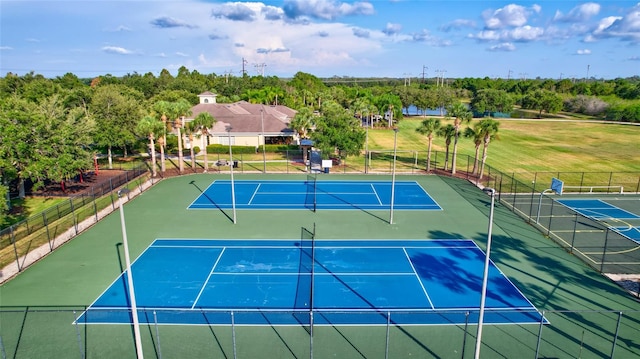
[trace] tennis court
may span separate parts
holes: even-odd
[[[640,226],[634,224],[640,222],[640,216],[632,212],[609,203],[601,199],[562,199],[557,201],[586,217],[606,223],[610,228],[623,236],[640,244]]]
[[[189,205],[189,209],[228,209],[234,207],[241,209],[321,209],[338,210],[342,209],[379,210],[390,209],[392,204],[394,209],[403,210],[441,210],[441,208],[425,190],[416,181],[316,181],[314,176],[304,181],[287,180],[283,181],[255,180],[232,181],[226,180],[216,180]]]
[[[302,240],[221,240],[199,239],[156,239],[131,266],[140,321],[146,323],[195,325],[223,324],[250,325],[292,325],[309,324],[314,313],[315,325],[386,325],[389,319],[394,324],[415,325],[463,325],[467,320],[477,321],[480,301],[484,254],[472,240]],[[495,265],[491,263],[486,300],[485,324],[532,324],[546,321],[531,303]],[[130,323],[127,276],[123,272],[76,321],[82,324],[105,324]]]

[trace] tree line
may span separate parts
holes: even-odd
[[[288,106],[298,111],[290,126],[303,137],[311,138],[324,153],[339,156],[357,155],[362,151],[366,134],[363,127],[392,127],[406,115],[412,106],[422,111],[439,108],[442,114],[455,119],[454,132],[453,171],[457,139],[468,131],[479,131],[477,136],[467,135],[478,142],[484,130],[479,128],[464,130],[459,126],[466,121],[467,114],[456,115],[456,111],[471,111],[477,117],[492,116],[497,113],[509,113],[516,107],[534,110],[539,114],[566,111],[580,113],[607,120],[640,122],[640,78],[582,81],[537,79],[516,80],[466,78],[433,83],[429,80],[408,82],[404,79],[380,79],[320,78],[300,71],[287,80],[272,76],[239,76],[204,74],[181,67],[175,76],[164,68],[158,75],[135,73],[117,77],[108,74],[92,78],[80,78],[70,73],[52,79],[31,72],[21,76],[10,72],[0,80],[0,196],[8,198],[8,184],[30,182],[37,188],[50,181],[62,182],[92,168],[96,154],[106,154],[110,162],[114,150],[126,156],[130,152],[150,152],[154,162],[157,148],[162,158],[166,151],[176,151],[182,157],[182,136],[202,137],[215,122],[213,118],[201,117],[187,124],[181,123],[181,118],[190,115],[189,109],[199,101],[197,95],[206,91],[216,92],[220,104],[243,100],[253,103]],[[0,213],[6,213],[8,201],[0,201]],[[434,133],[442,133],[447,126],[439,126]]]

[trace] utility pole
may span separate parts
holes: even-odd
[[[264,69],[267,65],[264,63],[260,63],[258,64],[254,64],[255,69],[256,67],[256,72],[262,76],[264,76]]]
[[[436,74],[437,73],[441,74],[439,76],[441,84],[441,86],[445,87],[444,86],[444,73],[448,72],[445,70],[436,70]],[[438,86],[438,82],[437,80],[436,87]]]
[[[423,65],[422,70],[422,81],[424,85],[425,82],[426,71],[428,68],[427,66]]]
[[[588,82],[589,81],[589,77],[590,65],[587,65],[587,72],[585,82]]]
[[[411,74],[409,73],[405,73],[403,74],[405,78],[404,81],[404,85],[406,88],[407,84],[410,86],[410,78]]]
[[[242,74],[243,76],[246,75],[246,71],[245,66],[248,62],[246,59],[242,58]]]
[[[507,80],[510,80],[512,72],[514,72],[510,69],[509,68],[508,73]]]

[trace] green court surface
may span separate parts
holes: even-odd
[[[229,175],[197,174],[163,180],[123,206],[132,259],[137,258],[156,238],[246,240],[301,239],[315,227],[316,241],[348,239],[387,240],[472,239],[482,250],[486,249],[490,197],[466,180],[428,175],[397,176],[399,180],[418,182],[443,210],[439,211],[398,210],[393,213],[393,224],[389,224],[390,210],[315,211],[307,210],[237,210],[235,225],[232,209],[188,210],[189,205],[215,180],[229,180]],[[501,204],[496,203],[491,258],[497,267],[548,320],[548,324],[484,325],[481,358],[600,358],[604,357],[631,358],[640,357],[640,303],[615,284],[571,255]],[[0,352],[3,358],[136,358],[133,331],[129,325],[74,325],[74,320],[120,276],[125,265],[119,213],[117,211],[0,287]],[[154,325],[152,318],[140,328],[146,358],[305,358],[313,356],[319,358],[473,358],[477,323],[446,325],[399,325],[379,326],[331,325],[312,328],[304,325],[234,326],[211,323],[207,325]],[[304,175],[240,175],[234,176],[240,180],[306,180]],[[390,180],[391,176],[330,175],[318,175],[318,180]],[[450,284],[455,291],[456,283],[453,279]]]

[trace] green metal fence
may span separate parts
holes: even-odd
[[[106,181],[92,186],[87,193],[70,197],[65,201],[0,231],[0,269],[13,262],[17,266],[17,270],[21,271],[32,261],[29,254],[45,245],[48,246],[48,252],[52,251],[61,243],[57,238],[66,232],[71,231],[70,236],[74,236],[81,232],[79,225],[84,220],[93,218],[92,224],[99,220],[98,215],[101,210],[108,207],[114,209],[117,198],[115,191],[122,186],[127,184],[142,189],[142,182],[147,179],[142,176],[148,172],[147,165],[140,165]]]
[[[426,315],[422,313],[380,312],[380,323],[364,326],[332,324],[315,325],[311,328],[306,324],[283,326],[265,324],[256,326],[234,324],[234,318],[242,318],[244,311],[219,311],[195,310],[184,315],[224,318],[224,323],[211,320],[207,325],[162,325],[156,319],[164,314],[160,309],[140,310],[141,316],[149,319],[148,323],[139,324],[144,355],[148,358],[196,358],[213,357],[236,358],[330,358],[407,358],[412,357],[473,358],[476,339],[477,324],[473,319],[478,314],[462,311],[456,314],[469,321],[447,325],[401,325],[395,323],[394,317],[405,315]],[[640,311],[543,311],[543,315],[548,321],[530,324],[507,323],[502,325],[485,325],[481,349],[482,357],[531,358],[630,358],[640,356],[640,348],[635,344],[640,334]],[[136,358],[136,352],[131,324],[86,324],[75,322],[87,307],[17,307],[0,309],[0,350],[3,358],[31,358],[40,357],[63,358]],[[286,311],[269,314],[299,318],[300,314]],[[430,316],[452,315],[451,311],[434,312]],[[350,311],[349,316],[360,314]],[[326,313],[336,315],[338,311]]]

